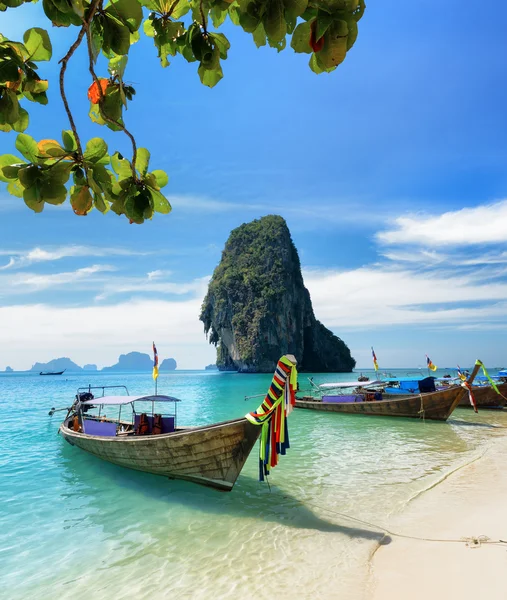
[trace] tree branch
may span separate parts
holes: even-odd
[[[64,80],[68,62],[81,43],[89,24],[93,18],[101,0],[94,0],[93,4],[92,4],[86,21],[83,21],[83,25],[74,44],[70,48],[67,54],[59,61],[62,65],[59,76],[60,92],[68,118],[72,130],[76,140],[78,154],[81,162],[83,159],[83,153],[82,146],[71,110],[66,96],[65,89]]]

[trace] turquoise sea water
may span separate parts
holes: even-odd
[[[289,421],[291,448],[270,477],[271,486],[257,482],[257,448],[252,453],[233,491],[226,493],[128,470],[108,464],[66,444],[57,433],[62,412],[48,418],[49,408],[69,405],[78,386],[127,384],[131,394],[153,392],[151,374],[83,374],[49,377],[27,374],[0,375],[0,597],[9,599],[198,598],[363,598],[370,554],[383,534],[379,528],[356,523],[336,513],[345,513],[370,522],[388,525],[390,517],[402,511],[411,497],[451,469],[475,456],[494,437],[505,432],[493,425],[507,425],[506,411],[484,411],[477,415],[466,409],[458,409],[447,423],[328,414],[295,410]],[[260,399],[244,400],[244,396],[265,392],[272,376],[177,370],[159,378],[159,392],[183,398],[178,411],[178,424],[198,425],[239,417],[258,406]],[[318,382],[351,379],[350,375],[315,375]],[[306,375],[300,375],[301,387],[306,387]]]

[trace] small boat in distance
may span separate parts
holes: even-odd
[[[39,375],[42,376],[60,375],[62,375],[65,371],[66,369],[63,370],[58,372],[40,372]]]

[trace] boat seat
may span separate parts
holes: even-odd
[[[175,432],[175,420],[174,416],[167,416],[162,418],[162,434]],[[134,430],[137,430],[140,422],[140,414],[136,414],[134,418]],[[153,416],[147,416],[148,424],[149,422],[149,427],[148,434],[151,434],[153,425]]]
[[[91,435],[108,437],[112,437],[116,436],[116,431],[117,427],[116,423],[101,421],[97,421],[89,419],[85,419],[83,422],[83,432],[86,434]]]

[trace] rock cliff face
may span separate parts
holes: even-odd
[[[237,370],[241,372],[272,372],[281,355],[288,353],[296,355],[299,370],[318,372],[350,372],[356,364],[346,344],[316,320],[308,291],[304,286],[298,254],[285,221],[281,216],[270,215],[241,226],[232,231],[222,254],[222,258],[212,277],[200,316],[210,342],[217,346],[217,365],[220,370]]]

